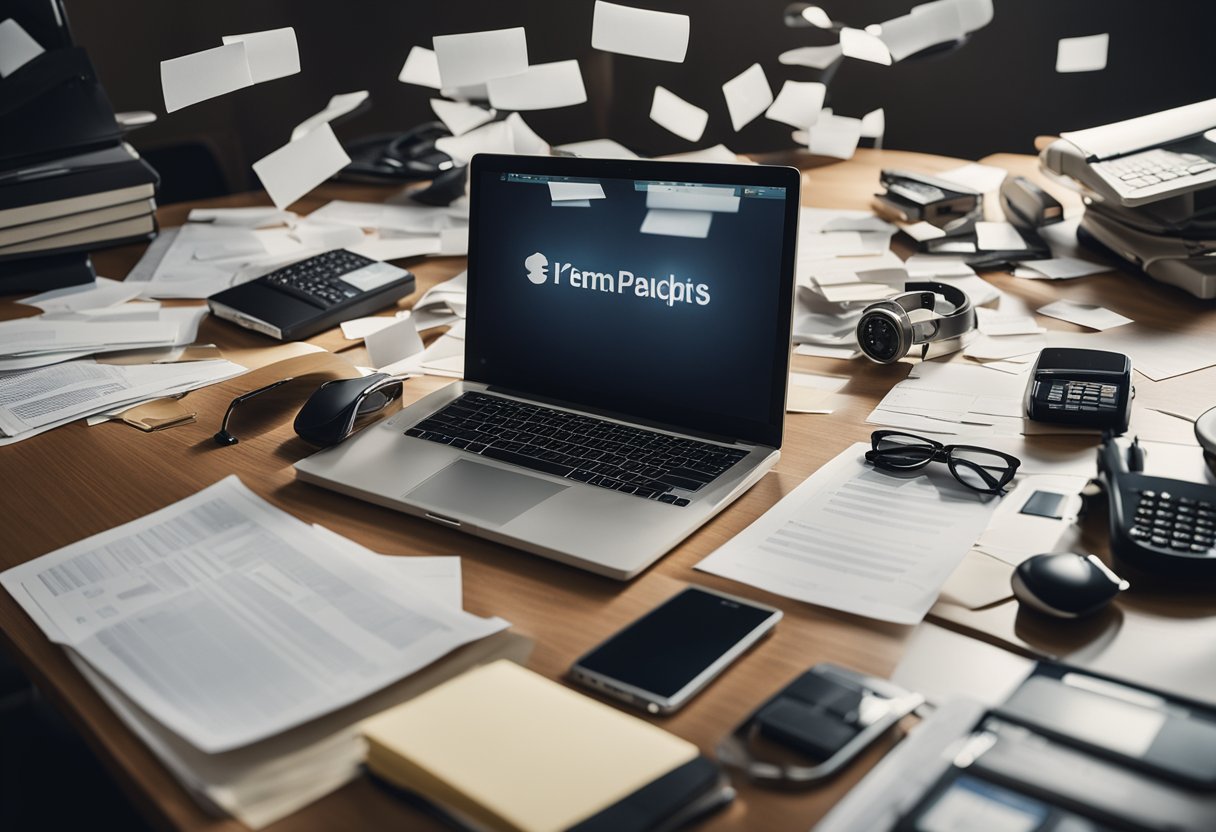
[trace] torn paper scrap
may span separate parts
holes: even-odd
[[[1109,39],[1109,33],[1088,36],[1060,39],[1058,43],[1056,66],[1056,73],[1069,73],[1099,71],[1105,69],[1107,62]]]
[[[687,102],[662,86],[656,86],[649,117],[661,126],[680,137],[692,142],[699,141],[703,135],[708,119],[708,112]]]
[[[489,102],[493,108],[516,111],[524,111],[559,108],[581,104],[588,99],[577,59],[535,65],[518,74],[487,80],[486,86]]]
[[[722,88],[733,128],[736,132],[762,114],[774,101],[768,80],[760,64],[754,63],[740,74],[726,82]]]
[[[521,27],[433,37],[433,45],[442,87],[462,87],[486,83],[491,79],[520,74],[528,70],[528,58],[525,29]]]
[[[647,214],[640,229],[641,233],[657,235],[706,239],[714,215],[713,212],[701,211],[650,209]]]
[[[409,53],[405,62],[398,76],[398,81],[437,89],[442,87],[436,55],[433,50],[420,46],[414,46]]]
[[[301,69],[297,42],[294,28],[286,27],[272,30],[223,37],[222,42],[226,45],[239,42],[245,43],[246,54],[253,83],[261,83],[299,73]]]
[[[283,209],[299,199],[350,163],[350,159],[336,138],[329,124],[325,124],[274,151],[253,164],[253,169],[277,208]]]
[[[637,57],[679,63],[684,61],[688,46],[690,25],[688,15],[655,11],[631,7],[597,0],[594,9],[592,44],[594,49]]]
[[[160,65],[162,88],[167,113],[171,113],[192,105],[254,84],[243,41],[230,44],[163,61]]]
[[[766,118],[783,123],[796,128],[807,129],[817,121],[826,93],[826,85],[818,82],[803,82],[786,80],[777,96],[765,113]]]
[[[322,124],[329,123],[353,111],[363,104],[369,97],[368,91],[364,90],[332,96],[324,109],[302,122],[293,129],[291,136],[292,141],[299,138]]]

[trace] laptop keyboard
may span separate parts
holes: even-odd
[[[675,487],[697,492],[743,458],[747,452],[482,393],[470,391],[404,433],[410,436],[447,445],[537,471],[678,506],[688,505],[689,499],[671,493]]]
[[[1155,149],[1120,158],[1097,163],[1094,167],[1100,167],[1104,172],[1117,178],[1127,187],[1137,189],[1177,179],[1200,175],[1216,169],[1216,164],[1202,156],[1190,153],[1177,153],[1162,149]]]

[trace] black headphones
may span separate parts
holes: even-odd
[[[905,293],[867,306],[857,324],[856,334],[859,345],[864,354],[873,361],[886,364],[893,363],[906,356],[914,345],[922,345],[922,358],[927,352],[929,343],[957,338],[976,327],[976,315],[969,298],[965,292],[953,286],[935,282],[907,282]],[[908,313],[917,309],[936,310],[938,295],[953,306],[953,310],[939,317],[913,323]]]

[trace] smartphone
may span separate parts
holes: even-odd
[[[670,713],[676,711],[775,626],[783,613],[778,609],[700,587],[688,587],[579,658],[570,668],[569,675],[574,682],[653,713]]]

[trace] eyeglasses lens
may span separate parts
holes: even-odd
[[[884,465],[897,468],[915,468],[925,464],[932,459],[935,450],[934,446],[917,437],[901,434],[895,434],[886,436],[879,440],[876,449],[882,454],[881,460]]]
[[[994,490],[1007,483],[1010,477],[1011,466],[1008,460],[998,455],[978,449],[956,448],[951,452],[950,465],[956,477],[964,484],[971,488],[982,491]]]

